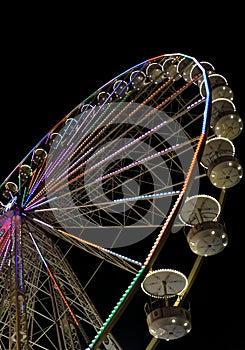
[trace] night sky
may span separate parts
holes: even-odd
[[[93,9],[79,10],[75,8],[60,12],[56,9],[32,8],[29,16],[22,7],[21,16],[17,9],[8,11],[9,26],[4,28],[5,35],[1,44],[1,88],[2,126],[0,176],[2,181],[45,134],[76,105],[108,81],[132,66],[152,57],[167,53],[183,53],[213,64],[217,73],[224,75],[234,93],[234,101],[240,116],[244,119],[245,114],[244,101],[244,66],[241,46],[239,42],[243,28],[240,22],[229,23],[230,18],[240,10],[231,8],[221,16],[211,11],[200,16],[197,11],[194,18],[186,11],[179,22],[174,17],[175,9],[166,10],[165,6],[154,5],[139,13],[125,8],[110,16],[105,8],[98,20],[100,9],[96,9],[96,19]],[[188,295],[192,316],[192,332],[179,340],[169,342],[161,341],[155,349],[176,350],[181,348],[188,349],[224,349],[241,350],[245,349],[244,330],[244,242],[243,204],[244,184],[243,178],[238,185],[228,191],[223,215],[229,239],[229,245],[218,255],[207,258],[201,267],[199,274]],[[124,350],[144,350],[151,339],[146,323],[144,311],[145,296],[139,293],[132,301],[112,332],[116,337]],[[174,264],[181,267],[180,247],[175,246],[175,238],[171,238],[165,263]],[[236,153],[244,167],[244,132],[234,141]],[[118,287],[112,271],[105,271],[105,280],[109,282],[111,294]],[[81,259],[77,250],[74,263]],[[78,273],[82,279],[82,269]],[[171,19],[165,19],[171,13]],[[85,25],[85,16],[88,20]]]

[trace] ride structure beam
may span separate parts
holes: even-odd
[[[24,282],[24,276],[23,272],[24,268],[23,256],[22,247],[22,228],[20,214],[18,209],[16,209],[13,216],[11,222],[11,245],[12,249],[9,250],[9,256],[8,260],[9,264],[9,281],[10,285],[9,302],[10,306],[9,311],[9,350],[29,350],[28,334],[27,329],[26,304],[26,296]]]

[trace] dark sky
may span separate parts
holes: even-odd
[[[186,8],[184,13],[179,9],[180,20],[175,18],[175,9],[166,9],[164,5],[155,4],[134,12],[130,7],[116,10],[110,14],[106,8],[66,9],[36,8],[29,9],[31,14],[27,15],[24,8],[20,14],[17,8],[6,13],[10,24],[4,28],[4,34],[1,46],[1,101],[2,113],[1,118],[2,126],[0,174],[2,181],[34,145],[62,118],[81,101],[108,81],[132,66],[152,57],[167,53],[178,52],[191,55],[201,61],[207,61],[213,64],[217,72],[225,76],[235,96],[235,102],[240,115],[244,119],[244,69],[241,38],[242,24],[238,21],[229,22],[240,10],[230,8],[221,15],[213,12],[191,15]],[[244,248],[243,207],[244,186],[243,180],[237,186],[229,190],[224,212],[224,218],[229,238],[229,244],[225,250],[216,256],[210,257],[204,263],[188,296],[191,306],[193,328],[190,334],[176,341],[159,343],[156,349],[175,350],[181,347],[185,349],[224,349],[241,350],[245,348],[244,329]],[[114,332],[118,337],[124,350],[144,350],[151,338],[147,329],[143,308],[144,298],[131,301],[129,308],[118,322]],[[242,163],[244,163],[244,131],[234,145]],[[169,255],[170,260],[179,256],[172,246],[173,253]],[[111,279],[111,294],[116,286],[116,281]]]

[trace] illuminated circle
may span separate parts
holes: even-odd
[[[233,100],[234,96],[233,92],[230,88],[229,86],[218,86],[213,89],[212,90],[212,97],[213,99],[222,98],[226,98],[232,100]]]
[[[17,184],[11,181],[7,181],[9,182],[6,182],[5,187],[5,191],[4,189],[3,195],[5,198],[10,199],[12,200],[13,196],[18,192],[18,186],[16,185]]]
[[[243,122],[239,114],[237,113],[228,113],[226,114],[221,116],[214,121],[212,126],[214,133],[218,136],[227,138],[231,140],[232,140],[239,136],[243,129]]]
[[[193,226],[197,224],[202,222],[216,220],[220,212],[220,205],[218,201],[213,197],[207,195],[201,194],[203,195],[197,195],[187,198],[181,209],[179,216],[180,220],[189,226]]]
[[[162,298],[166,297],[168,298],[173,297],[179,294],[184,291],[187,287],[188,283],[186,276],[182,273],[178,271],[171,269],[161,269],[152,271],[147,274],[141,285],[143,291],[147,294],[152,297],[158,298]]]
[[[243,169],[241,165],[239,160],[235,157],[229,156],[224,156],[220,158],[219,158],[211,163],[208,169],[208,170],[207,174],[212,184],[216,187],[223,189],[232,187],[239,183],[243,175]]]
[[[211,163],[217,159],[223,156],[234,156],[235,152],[235,149],[233,144],[229,139],[222,137],[215,137],[213,138],[212,138],[207,141],[202,155],[201,162],[200,162],[203,167],[208,168]]]
[[[190,229],[187,235],[187,240],[189,244],[191,250],[196,254],[202,256],[207,256],[214,255],[220,252],[227,246],[228,242],[228,237],[226,231],[221,223],[209,221],[204,222],[194,226]]]

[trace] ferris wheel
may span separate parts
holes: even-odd
[[[226,189],[238,184],[243,175],[242,167],[236,153],[233,141],[242,132],[243,124],[233,102],[233,93],[225,78],[216,72],[209,62],[201,62],[187,55],[177,53],[158,56],[137,64],[109,81],[81,102],[46,134],[2,182],[0,189],[0,248],[0,302],[0,349],[7,350],[39,349],[48,350],[122,349],[120,342],[113,334],[113,327],[124,312],[138,289],[147,295],[146,320],[153,343],[162,339],[169,340],[179,338],[191,331],[191,314],[182,304],[196,274],[203,257],[219,253],[228,244],[228,235],[222,222],[222,210]],[[186,237],[191,253],[196,259],[188,277],[182,272],[165,266],[155,269],[155,265],[170,235],[189,230]],[[76,272],[69,259],[75,249],[80,252]],[[203,193],[202,180],[208,179],[213,195]],[[117,278],[117,289],[111,283]]]

